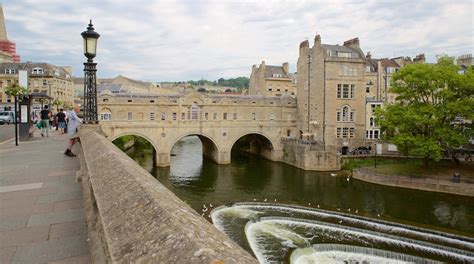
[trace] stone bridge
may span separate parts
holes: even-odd
[[[250,151],[273,161],[283,161],[283,145],[282,138],[294,138],[299,134],[296,127],[296,100],[291,97],[273,97],[234,95],[216,95],[193,92],[188,94],[164,95],[120,95],[108,93],[102,94],[98,99],[98,106],[101,128],[110,141],[125,135],[137,135],[149,141],[154,147],[156,166],[169,166],[171,151],[176,142],[186,136],[195,135],[200,138],[203,146],[203,155],[219,164],[227,164],[231,162],[231,151],[236,142],[240,139],[246,137],[250,145]]]

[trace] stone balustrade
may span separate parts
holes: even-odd
[[[91,126],[81,130],[80,137],[82,151],[80,155],[81,161],[81,171],[77,174],[82,183],[84,201],[92,260],[95,263],[258,263],[254,258],[214,227],[125,154],[118,149],[98,131],[98,127]]]

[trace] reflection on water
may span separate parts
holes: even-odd
[[[210,221],[212,208],[229,203],[244,202],[260,202],[298,205],[316,209],[320,208],[337,213],[343,213],[357,217],[364,216],[378,221],[382,220],[462,235],[468,237],[474,237],[474,198],[430,192],[382,186],[355,180],[348,181],[345,177],[337,176],[333,177],[330,173],[305,171],[282,163],[272,162],[253,156],[242,154],[232,156],[232,165],[218,165],[211,161],[203,160],[200,140],[196,137],[186,137],[173,147],[170,168],[153,168],[152,152],[135,149],[128,154],[179,197]],[[319,223],[311,223],[311,229],[306,228],[310,224],[298,222],[288,225],[276,224],[267,218],[263,224],[252,227],[256,236],[262,238],[276,230],[271,228],[279,227],[278,235],[282,230],[294,229],[306,231],[297,235],[312,238],[315,234],[314,230],[328,227]],[[230,236],[249,251],[251,247],[241,230],[253,216],[259,224],[263,223],[257,211],[247,210],[230,212],[240,216],[235,221],[242,226]],[[298,244],[298,248],[307,247],[305,258],[309,256],[327,258],[331,253],[324,255],[313,255],[313,243],[310,239],[308,244]],[[280,240],[277,247],[270,245],[279,251],[282,245]],[[353,243],[349,244],[356,247],[368,245]],[[392,247],[382,248],[378,249],[391,251]],[[338,252],[346,250],[339,248],[331,251]],[[294,249],[289,243],[282,246]],[[262,228],[273,231],[269,232],[262,232]],[[285,255],[285,260],[289,261],[289,256]],[[338,220],[332,224],[340,225]],[[344,225],[350,221],[342,220]],[[268,244],[257,244],[264,247]],[[326,238],[321,241],[331,241]]]

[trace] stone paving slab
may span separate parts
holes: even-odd
[[[26,228],[26,225],[30,217],[28,216],[0,216],[0,231],[6,231],[15,230],[23,228]]]
[[[59,239],[50,240],[38,243],[18,247],[13,259],[13,263],[46,263],[49,261],[53,261],[73,257],[87,255],[89,251],[87,236],[76,236],[74,237],[70,237]]]
[[[62,211],[54,212],[43,214],[38,214],[32,215],[28,222],[27,227],[50,225],[60,223],[76,221],[80,220],[85,218],[83,209],[75,209],[77,210]]]
[[[81,208],[85,207],[83,205],[83,200],[81,199],[74,199],[76,200],[72,200],[62,201],[54,203],[53,210],[54,211],[59,211],[75,209]]]
[[[82,236],[87,234],[86,225],[85,221],[77,221],[75,222],[68,222],[55,224],[51,225],[49,232],[49,239],[58,239],[66,237],[75,236]]]
[[[79,158],[66,157],[63,153],[67,143],[67,135],[56,135],[53,131],[50,138],[24,142],[20,142],[18,147],[14,146],[14,141],[0,144],[0,191],[0,235],[0,263],[91,263],[83,206],[81,184],[75,181],[76,172],[79,168]]]
[[[0,263],[11,263],[15,254],[17,247],[15,246],[11,247],[4,247],[0,248]]]
[[[2,247],[7,246],[15,246],[33,243],[37,242],[41,242],[47,240],[50,229],[49,226],[40,226],[38,227],[34,227],[16,230],[3,232],[0,233],[0,244]]]

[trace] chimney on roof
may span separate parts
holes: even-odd
[[[282,67],[285,73],[288,74],[289,74],[289,64],[290,63],[286,62],[282,64]]]
[[[351,48],[358,49],[360,48],[359,40],[357,36],[356,38],[355,38],[345,41],[343,45]]]
[[[413,62],[418,63],[424,63],[426,61],[425,56],[425,55],[426,54],[422,53],[417,55],[416,56],[413,60]]]
[[[367,59],[371,59],[371,55],[370,50],[368,53],[367,51],[366,57]]]
[[[321,36],[318,34],[317,34],[314,39],[314,45],[316,46],[320,46],[321,44]]]
[[[304,47],[309,47],[309,42],[310,41],[306,40],[300,43],[300,49]]]

